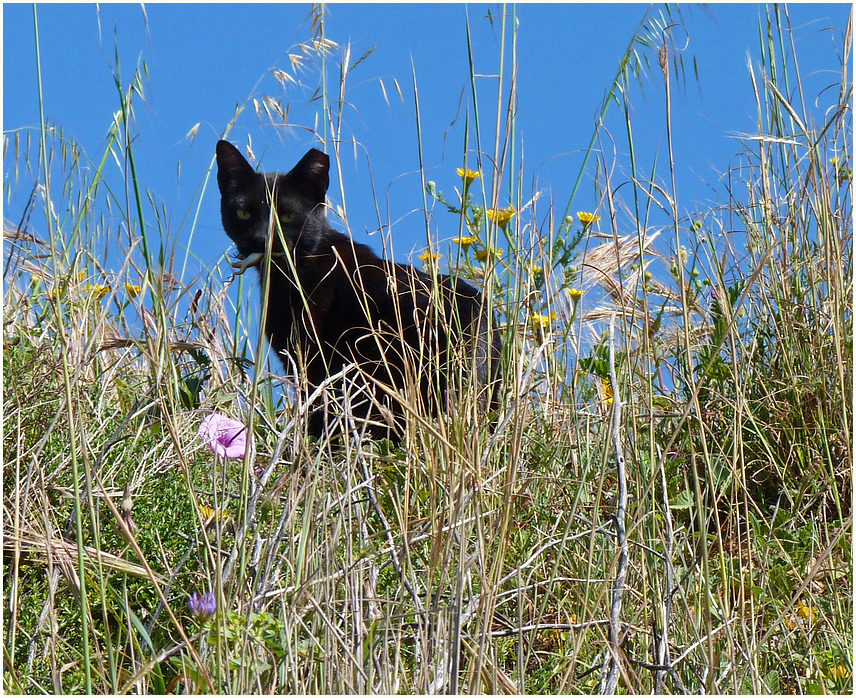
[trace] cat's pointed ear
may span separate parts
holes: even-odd
[[[231,189],[244,183],[256,174],[253,168],[236,147],[227,141],[219,140],[216,147],[216,156],[218,168],[218,183],[221,193],[225,193]]]
[[[316,201],[323,202],[329,186],[329,157],[321,151],[313,148],[307,152],[290,173],[307,188]]]

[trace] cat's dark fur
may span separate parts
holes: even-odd
[[[216,149],[223,226],[243,260],[258,260],[263,297],[266,283],[269,289],[265,330],[273,348],[288,370],[292,364],[287,352],[304,374],[308,392],[352,362],[360,368],[349,373],[365,391],[362,396],[350,391],[349,413],[372,437],[402,438],[405,412],[393,393],[405,393],[406,386],[418,386],[418,396],[411,390],[408,395],[410,405],[419,397],[421,414],[435,415],[455,399],[454,391],[473,366],[483,392],[482,403],[494,403],[499,375],[500,338],[483,305],[481,294],[467,283],[442,274],[433,277],[409,266],[382,260],[369,247],[357,243],[327,224],[325,198],[329,183],[329,156],[316,149],[310,150],[289,173],[257,173],[233,145],[221,140]],[[327,430],[331,411],[316,407],[310,417],[308,432],[318,437]],[[269,273],[262,255],[270,248]],[[271,201],[280,224],[271,216]]]

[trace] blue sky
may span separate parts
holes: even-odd
[[[251,108],[244,111],[229,139],[242,146],[250,137],[263,169],[288,170],[316,140],[302,127],[316,124],[320,104],[307,101],[312,89],[283,92],[268,71],[288,68],[287,54],[311,37],[307,4],[252,5],[198,4],[101,5],[57,4],[38,6],[45,115],[98,161],[118,99],[113,79],[116,45],[125,87],[137,65],[147,64],[146,102],[136,104],[135,149],[140,181],[170,213],[170,236],[199,260],[188,267],[192,278],[231,249],[219,221],[219,196],[214,178],[207,181],[195,229],[191,224],[216,142],[239,105],[251,96],[278,95],[290,104],[290,130],[262,125]],[[425,246],[413,80],[416,73],[426,176],[448,195],[459,182],[454,169],[462,165],[464,129],[458,105],[469,103],[466,21],[469,17],[476,73],[495,74],[499,67],[499,32],[487,17],[501,12],[497,5],[329,4],[325,35],[343,47],[350,44],[353,59],[375,49],[349,76],[343,134],[361,145],[344,151],[341,164],[353,237],[379,249],[377,198],[382,224],[392,221],[397,259]],[[605,94],[647,6],[595,4],[518,4],[519,106],[517,125],[524,163],[523,193],[542,191],[564,209]],[[711,207],[719,174],[733,166],[744,147],[733,134],[755,132],[756,110],[746,59],[759,60],[759,5],[715,5],[683,8],[687,89],[674,89],[672,111],[681,213]],[[835,99],[836,75],[850,4],[803,4],[789,7],[806,94],[822,94],[816,108],[817,120]],[[39,127],[32,5],[3,4],[3,133]],[[667,176],[662,76],[657,70],[632,90],[634,140],[639,160],[648,171],[657,158],[659,179]],[[478,79],[484,150],[492,151],[496,79]],[[4,161],[4,218],[17,222],[30,188],[25,180],[10,187],[11,154]],[[627,178],[626,139],[621,111],[613,105],[606,126],[618,142],[620,177]],[[594,210],[591,174],[576,197],[573,210]],[[438,210],[436,217],[442,239],[457,235],[457,223]],[[330,195],[335,204],[341,200],[334,174]],[[317,73],[303,75],[310,89],[317,85]],[[193,140],[185,137],[197,122],[200,129]],[[396,96],[393,79],[400,85],[404,98]],[[692,60],[698,64],[698,83],[692,73]],[[656,68],[656,53],[648,51],[649,60]]]

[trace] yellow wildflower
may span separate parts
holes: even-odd
[[[58,287],[56,288],[50,288],[48,292],[48,296],[51,300],[55,302],[60,300],[64,295],[62,287]],[[39,289],[41,285],[41,279],[37,279],[36,277],[31,277],[31,284],[33,284],[36,289]]]
[[[578,303],[580,299],[583,294],[582,290],[576,288],[568,289],[568,293],[572,300],[574,304]]]
[[[217,522],[225,522],[230,516],[221,509],[217,509],[204,505],[200,505],[199,510],[205,525],[207,527]]]
[[[541,331],[549,329],[552,324],[557,320],[557,316],[554,310],[547,314],[533,313],[531,317],[532,324],[534,325],[535,329]]]
[[[532,263],[529,268],[529,273],[534,276],[539,274],[543,271],[542,269],[539,265]]]
[[[608,380],[604,380],[602,383],[603,390],[605,403],[611,406],[614,401],[613,393],[611,385]]]
[[[423,254],[419,255],[419,259],[426,263],[436,263],[442,256],[442,254],[429,252],[431,250],[426,250]]]
[[[587,212],[577,212],[577,217],[584,227],[587,227],[600,220],[600,216]]]
[[[483,249],[475,250],[474,255],[477,261],[484,263],[492,256],[495,257],[501,257],[503,250],[499,248],[487,248]]]
[[[125,283],[124,286],[128,296],[132,299],[139,295],[140,291],[140,286],[135,284]]]
[[[486,213],[489,219],[495,223],[500,227],[504,229],[510,221],[513,216],[517,213],[513,206],[510,206],[505,209],[488,209]]]
[[[850,678],[850,673],[846,667],[840,664],[830,667],[827,671],[828,678],[834,681],[842,681]]]
[[[840,161],[840,157],[831,157],[829,161],[832,165],[837,167]]]
[[[89,295],[93,295],[99,300],[101,299],[109,293],[109,288],[108,286],[97,284],[99,285],[88,285],[84,286],[83,290],[84,294]]]
[[[453,239],[453,242],[457,244],[465,250],[466,250],[474,243],[478,241],[478,238],[474,236],[462,236]]]
[[[476,179],[482,176],[480,172],[471,170],[464,168],[457,168],[457,173],[464,181],[465,186],[469,184]]]
[[[795,611],[798,617],[809,621],[810,622],[815,622],[817,615],[817,609],[814,607],[805,605],[802,601],[798,601]]]

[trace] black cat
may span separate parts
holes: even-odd
[[[466,283],[443,275],[431,276],[412,267],[383,260],[364,245],[356,243],[327,223],[325,197],[329,183],[329,156],[312,148],[289,173],[257,173],[233,144],[219,140],[216,150],[223,227],[236,246],[244,268],[257,263],[263,292],[269,289],[265,333],[287,370],[292,366],[286,352],[302,371],[306,396],[327,378],[353,363],[358,367],[346,373],[344,381],[352,385],[345,403],[347,414],[355,420],[345,422],[344,429],[354,424],[374,438],[402,439],[406,413],[402,399],[422,414],[434,416],[449,405],[474,367],[483,403],[494,404],[500,373],[501,340],[478,291]],[[335,408],[329,405],[312,410],[307,430],[318,437],[332,425]],[[269,262],[264,258],[267,249],[272,253]]]

